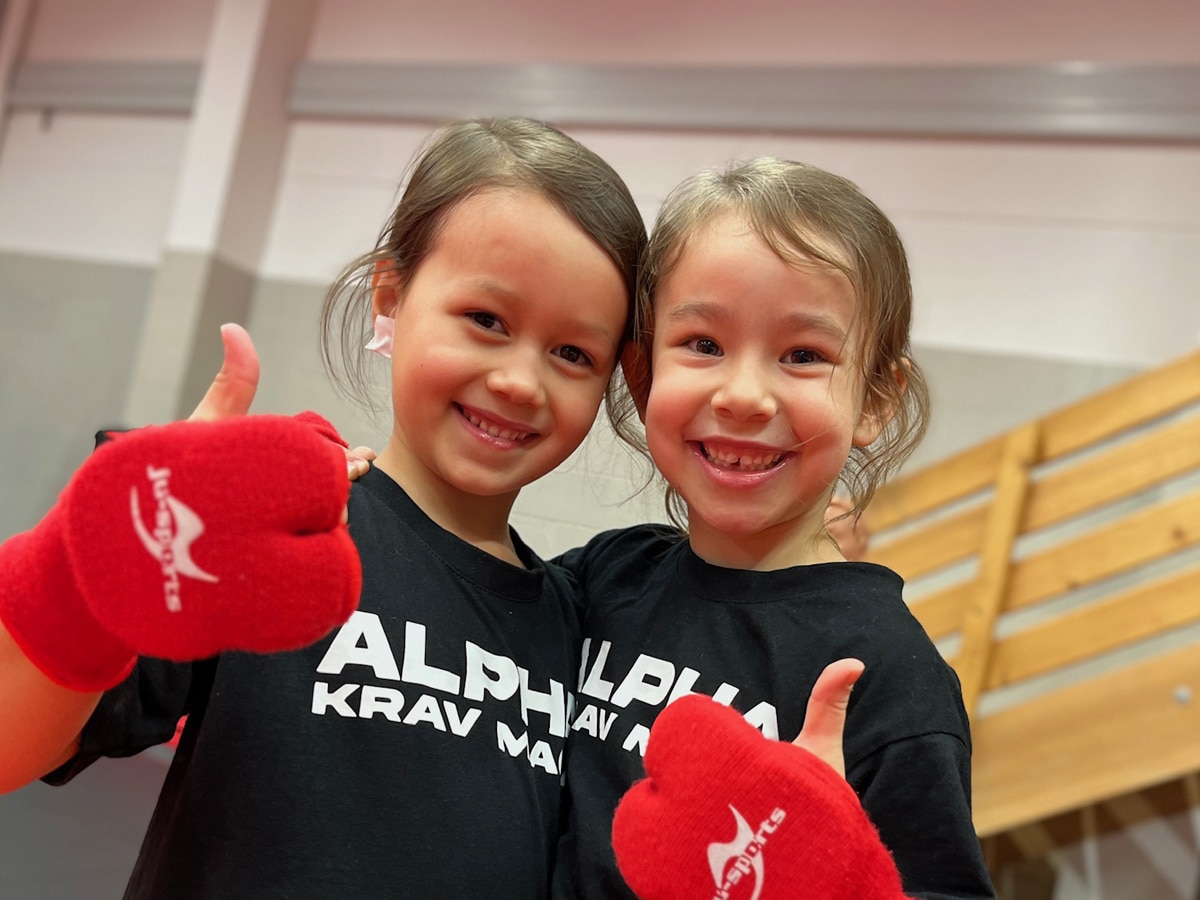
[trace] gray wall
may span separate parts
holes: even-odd
[[[122,897],[167,768],[165,752],[152,751],[128,760],[101,760],[73,781],[68,791],[38,783],[0,798],[0,893],[7,900],[115,900]]]
[[[29,527],[47,510],[66,481],[91,450],[93,433],[99,428],[117,425],[128,385],[134,348],[141,329],[152,272],[144,268],[5,253],[0,254],[0,539]]]

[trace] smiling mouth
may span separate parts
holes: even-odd
[[[475,413],[456,404],[458,410],[468,422],[491,437],[506,441],[523,442],[537,435],[537,432],[519,431],[490,421],[482,418]]]
[[[760,472],[767,471],[776,467],[789,455],[788,451],[773,453],[760,452],[756,453],[711,450],[704,443],[698,443],[700,452],[707,461],[718,468],[729,471],[748,472]]]

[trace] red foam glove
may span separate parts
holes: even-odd
[[[135,651],[107,632],[92,616],[75,580],[64,538],[63,503],[56,504],[33,530],[12,536],[0,546],[0,619],[23,653],[44,673],[59,685],[82,691],[99,691],[122,681],[135,663]]]
[[[321,436],[331,441],[343,449],[347,449],[349,444],[329,421],[310,409],[291,416],[292,421],[304,424],[308,426]]]
[[[670,704],[655,720],[643,759],[648,777],[631,787],[618,806],[613,825],[613,844],[621,874],[641,900],[711,900],[898,900],[904,896],[896,867],[849,785],[833,769],[807,751],[787,743],[767,740],[736,712],[704,696],[690,695]]]
[[[136,430],[100,447],[75,475],[47,520],[0,553],[0,616],[28,657],[56,682],[81,690],[98,690],[116,683],[127,673],[133,654],[183,660],[203,658],[225,650],[280,651],[308,645],[344,621],[358,604],[362,572],[355,547],[342,520],[349,489],[343,450],[314,422],[275,416],[252,416],[213,422],[184,422]]]

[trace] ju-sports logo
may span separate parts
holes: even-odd
[[[148,553],[160,563],[164,581],[164,598],[167,609],[175,613],[181,609],[180,575],[215,584],[219,579],[200,568],[191,557],[191,546],[205,531],[204,523],[196,513],[169,493],[170,469],[148,466],[146,472],[151,485],[155,506],[152,527],[148,528],[141,517],[137,486],[131,487],[130,496],[131,515],[135,532]]]
[[[775,832],[786,816],[784,809],[776,808],[760,825],[756,832],[737,809],[730,805],[737,829],[735,837],[728,843],[713,842],[707,849],[708,860],[717,890],[712,900],[729,900],[735,887],[747,879],[753,878],[754,886],[749,900],[758,900],[763,888],[764,872],[763,849],[771,834]]]

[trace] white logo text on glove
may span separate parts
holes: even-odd
[[[750,900],[757,900],[763,888],[764,868],[762,851],[770,835],[775,832],[786,816],[784,809],[776,808],[767,819],[762,822],[757,832],[753,831],[744,817],[732,805],[728,808],[733,814],[738,830],[733,840],[727,843],[715,842],[709,845],[707,853],[715,884],[718,889],[712,900],[729,900],[733,888],[745,877],[754,874],[755,886]]]
[[[191,558],[191,546],[203,533],[206,527],[198,515],[169,492],[170,469],[147,466],[146,474],[151,483],[155,506],[152,530],[147,528],[140,513],[137,487],[131,487],[130,498],[131,513],[134,529],[147,552],[161,564],[164,581],[164,597],[167,609],[175,613],[181,609],[179,576],[183,575],[201,581],[217,583],[219,579],[201,569]]]

